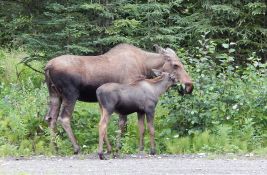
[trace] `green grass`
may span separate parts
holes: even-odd
[[[252,152],[260,154],[266,154],[266,144],[262,143],[262,144],[258,143],[252,144],[254,137],[253,135],[246,134],[241,136],[240,133],[235,133],[234,128],[224,125],[218,127],[216,132],[212,134],[212,132],[207,130],[203,132],[194,134],[195,135],[168,139],[167,142],[167,152],[173,154],[196,153],[203,153],[201,152],[221,154],[228,153],[241,153],[241,154],[245,153]]]
[[[27,81],[30,77],[33,84],[34,82],[35,87],[40,86],[41,82],[44,80],[44,76],[41,74],[34,71],[23,64],[21,64],[22,58],[26,57],[27,53],[22,49],[8,51],[7,49],[0,49],[0,80],[1,82],[10,83],[14,83],[23,84],[23,81]],[[38,70],[43,71],[43,67],[44,67],[43,63],[37,62],[33,62],[32,61],[31,66]]]

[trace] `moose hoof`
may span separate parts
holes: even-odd
[[[156,154],[156,150],[153,148],[154,149],[150,149],[150,155],[155,155]]]
[[[46,122],[50,125],[50,121],[53,119],[51,117],[47,115],[47,117],[46,115],[44,119],[45,121]]]
[[[143,152],[144,150],[144,146],[140,146],[142,147],[139,147],[139,152]]]
[[[98,153],[99,159],[102,160],[106,160],[103,154],[104,153]]]

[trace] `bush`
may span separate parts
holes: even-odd
[[[191,53],[180,50],[182,58],[186,61],[188,69],[194,81],[195,88],[192,96],[187,95],[180,97],[176,95],[177,87],[169,92],[162,101],[162,105],[169,110],[168,116],[164,124],[165,130],[172,132],[164,133],[164,137],[170,138],[174,135],[178,135],[177,143],[184,142],[184,139],[180,136],[192,136],[195,141],[199,137],[204,137],[207,133],[211,140],[214,136],[218,136],[217,128],[225,125],[230,126],[229,131],[225,138],[230,139],[236,148],[245,151],[251,151],[258,148],[266,147],[267,107],[267,81],[266,70],[267,64],[260,63],[257,57],[253,53],[249,59],[252,62],[243,68],[233,64],[234,59],[233,52],[235,52],[234,47],[235,43],[222,44],[228,50],[228,54],[223,54],[217,55],[215,51],[216,44],[203,36],[202,40],[199,41],[200,45]],[[210,145],[215,145],[221,141],[215,139],[216,142]],[[193,146],[189,149],[194,152]],[[175,146],[168,143],[169,147]],[[223,149],[222,152],[227,151],[227,149]],[[216,63],[211,60],[218,60]],[[185,59],[191,57],[189,61]],[[195,134],[200,132],[202,134]],[[193,144],[193,140],[190,144]]]

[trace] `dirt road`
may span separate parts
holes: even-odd
[[[189,174],[250,174],[248,175],[255,174],[267,174],[267,158],[250,156],[233,156],[213,157],[199,154],[201,155],[158,155],[153,157],[147,156],[129,155],[119,159],[101,160],[103,161],[98,160],[95,156],[89,155],[66,157],[43,157],[43,156],[27,158],[0,158],[0,175],[9,175],[13,174],[24,175],[48,175],[52,174],[63,175],[75,174],[88,175],[128,175],[132,174],[143,175],[166,175]]]

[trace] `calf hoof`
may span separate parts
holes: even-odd
[[[103,154],[104,153],[98,153],[99,159],[102,160],[106,160]]]
[[[76,147],[75,149],[74,147],[74,154],[76,155],[80,153],[80,147]]]
[[[153,148],[151,149],[150,150],[150,155],[155,155],[156,154],[156,150]]]
[[[119,158],[119,154],[118,153],[114,153],[112,156],[113,159],[115,159]]]

